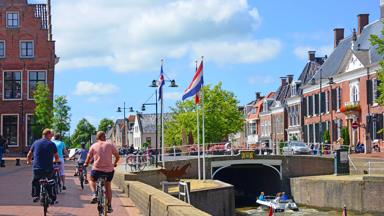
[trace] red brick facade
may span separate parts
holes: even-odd
[[[30,126],[28,126],[29,119],[34,110],[35,105],[34,100],[29,97],[32,95],[32,86],[39,82],[45,82],[48,86],[51,92],[51,99],[53,99],[54,79],[54,69],[56,60],[55,51],[55,42],[49,38],[50,31],[48,8],[46,4],[28,4],[26,0],[0,0],[1,9],[0,30],[0,42],[3,42],[3,50],[0,46],[0,54],[4,51],[4,55],[0,59],[0,67],[1,71],[0,82],[0,95],[1,133],[8,141],[8,147],[11,152],[25,152],[31,143],[31,139]]]

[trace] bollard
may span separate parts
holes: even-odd
[[[17,158],[16,161],[16,166],[20,166],[20,159]]]

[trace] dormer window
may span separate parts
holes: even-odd
[[[263,103],[263,112],[267,112],[268,110],[268,101],[265,100]]]
[[[17,12],[6,12],[6,27],[9,28],[18,28],[19,26],[19,13]]]

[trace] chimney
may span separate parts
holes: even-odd
[[[293,80],[293,76],[295,75],[287,75],[287,78],[288,84],[291,84]]]
[[[311,61],[315,61],[315,51],[308,51],[308,60]]]
[[[359,14],[358,17],[358,34],[362,34],[361,33],[364,27],[365,26],[369,24],[369,14]]]
[[[52,41],[52,29],[51,14],[51,0],[47,0],[47,17],[48,33],[48,41]]]
[[[287,77],[280,77],[281,81],[281,86],[285,86],[287,83]]]
[[[383,19],[384,17],[384,0],[380,0],[380,18]]]
[[[344,29],[342,28],[335,28],[334,31],[334,48],[336,48],[339,43],[343,38],[344,40]]]
[[[260,99],[260,95],[261,97],[260,93],[261,92],[256,92],[256,100]]]

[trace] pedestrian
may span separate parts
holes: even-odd
[[[53,136],[53,132],[49,129],[44,129],[42,133],[42,138],[35,141],[32,145],[30,150],[27,155],[27,164],[32,164],[32,157],[34,158],[32,167],[33,169],[32,192],[33,202],[37,202],[40,197],[40,187],[39,180],[45,178],[52,179],[53,175],[53,158],[55,158],[55,162],[59,162],[59,157],[57,153],[57,149],[55,144],[51,140]],[[51,198],[51,204],[54,204],[56,199],[56,195],[53,191],[53,187],[50,185],[48,185],[48,193]]]
[[[62,141],[61,140],[61,135],[59,134],[55,134],[54,137],[53,143],[55,144],[58,152],[59,159],[61,163],[60,164],[59,170],[60,178],[62,182],[62,189],[65,190],[66,190],[65,181],[64,162],[64,154],[65,154],[69,153],[67,152],[65,143]]]
[[[89,181],[90,188],[93,193],[93,197],[92,198],[91,203],[97,203],[96,186],[96,182],[100,176],[106,175],[107,177],[105,184],[106,191],[108,203],[108,211],[110,214],[113,210],[111,205],[112,201],[112,195],[111,182],[113,178],[114,174],[114,167],[116,167],[120,157],[116,148],[110,143],[106,141],[106,137],[104,131],[99,131],[96,135],[97,142],[92,145],[89,150],[86,161],[85,160],[84,166],[87,167],[91,160],[91,159],[95,159],[92,167],[91,174]],[[112,156],[116,157],[114,163],[112,163]]]

